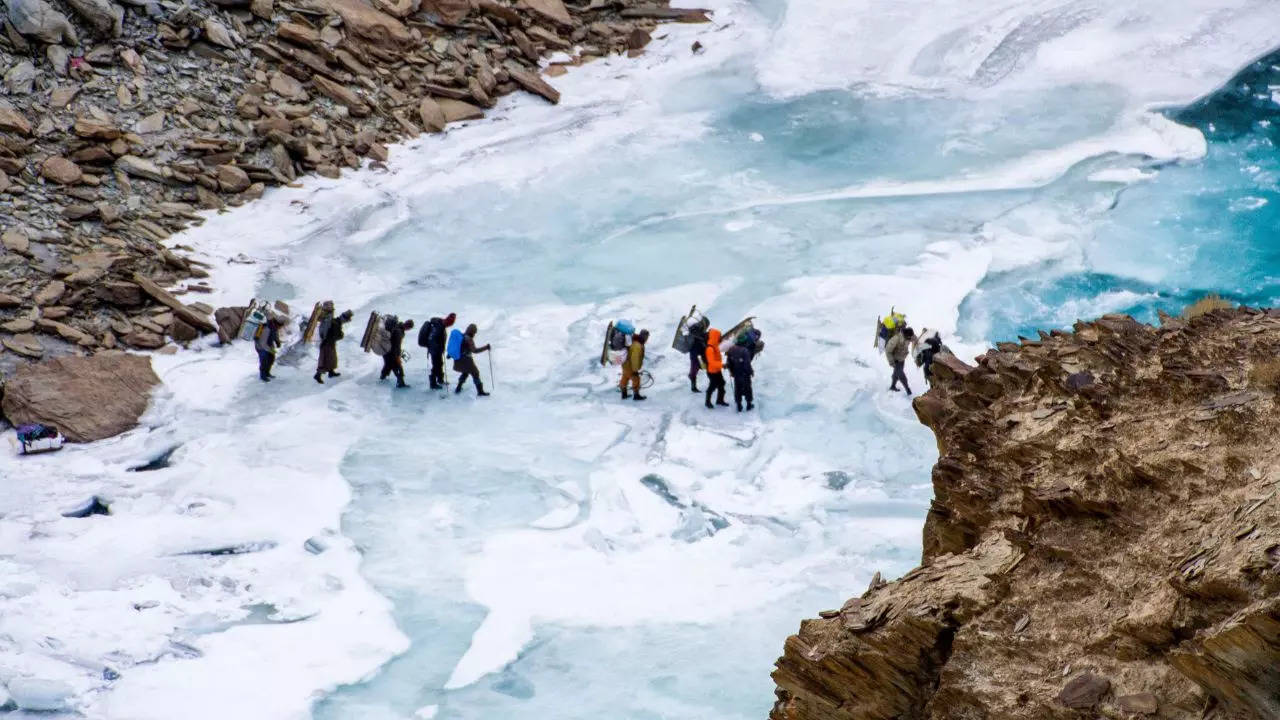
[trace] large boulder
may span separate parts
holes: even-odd
[[[78,38],[73,27],[65,15],[59,12],[50,4],[44,0],[8,0],[8,18],[16,30],[24,35],[33,36],[47,43],[56,44],[65,40],[73,45],[78,44]]]
[[[413,38],[408,28],[396,18],[360,0],[325,0],[320,4],[341,17],[345,26],[352,34],[383,47],[389,48],[406,46],[412,42]]]
[[[83,19],[100,34],[115,37],[120,36],[122,31],[123,9],[108,0],[67,0],[73,11]]]
[[[55,425],[71,442],[89,442],[113,436],[135,427],[149,403],[151,391],[161,382],[152,369],[149,357],[127,354],[102,354],[89,357],[62,357],[39,363],[20,366],[5,382],[3,399],[0,408],[11,424],[41,423]]]

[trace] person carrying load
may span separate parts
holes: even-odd
[[[431,362],[431,367],[429,380],[431,389],[444,389],[447,383],[445,376],[443,361],[446,348],[448,329],[455,323],[456,313],[449,313],[445,318],[432,317],[420,332],[418,340],[419,345],[427,348]]]
[[[397,388],[409,388],[410,386],[406,384],[403,365],[403,342],[406,332],[414,328],[414,321],[411,319],[401,322],[395,315],[385,317],[384,326],[389,335],[389,342],[383,357],[383,365],[380,375],[380,380],[385,380],[394,373]]]
[[[888,340],[906,326],[906,317],[904,313],[897,312],[894,307],[888,315],[878,319],[876,333],[875,346],[881,353],[885,352]]]
[[[925,327],[915,345],[914,357],[916,365],[922,368],[927,383],[932,387],[932,379],[931,366],[936,356],[944,351],[950,353],[949,348],[942,343],[939,332]]]
[[[260,379],[264,382],[270,382],[275,376],[270,373],[275,363],[277,350],[282,344],[279,334],[279,329],[283,326],[283,322],[272,313],[264,324],[259,325],[255,333],[254,342],[259,360],[259,371]]]
[[[899,331],[895,333],[888,339],[885,349],[885,355],[892,369],[891,391],[898,391],[897,385],[899,381],[903,384],[903,388],[909,397],[912,393],[904,369],[905,361],[909,355],[912,342],[914,338],[914,331],[908,326],[902,326]]]
[[[763,346],[759,339],[759,331],[752,330],[739,335],[734,346],[726,354],[727,363],[734,382],[734,392],[735,404],[738,412],[743,412],[743,399],[747,400],[746,410],[754,410],[754,398],[752,384],[753,375],[752,360],[758,352],[756,346]]]
[[[646,396],[640,395],[641,377],[645,356],[645,345],[649,337],[648,329],[643,329],[633,337],[631,342],[627,349],[625,358],[622,365],[622,375],[619,384],[622,399],[628,399],[628,382],[633,390],[633,401],[640,401],[647,400]]]
[[[319,348],[317,366],[314,378],[317,383],[324,384],[323,375],[327,374],[331,378],[338,377],[341,373],[337,372],[338,364],[337,343],[344,337],[343,325],[351,320],[353,315],[351,310],[347,310],[343,313],[335,316],[335,307],[332,301],[324,301],[322,308],[322,314],[318,322]]]
[[[698,374],[701,369],[708,341],[709,318],[703,317],[698,321],[689,325],[687,329],[689,337],[689,346],[688,353],[690,361],[689,379],[691,384],[691,392],[700,393],[697,383]]]

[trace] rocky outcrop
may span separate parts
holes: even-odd
[[[22,365],[4,382],[1,409],[11,424],[42,423],[56,426],[71,442],[89,442],[113,436],[136,426],[139,418],[147,408],[152,390],[160,381],[153,371],[148,357],[117,352],[100,354],[89,357],[63,357],[39,363]]]
[[[923,564],[892,583],[874,582],[864,594],[803,624],[788,640],[772,675],[778,687],[772,720],[1035,720],[1144,717],[1234,720],[1280,718],[1280,395],[1280,311],[1218,310],[1189,321],[1166,318],[1158,329],[1118,315],[1015,343],[1002,343],[969,366],[949,356],[935,365],[936,385],[914,403],[918,416],[936,435],[940,457],[933,471],[934,498],[925,523]]]
[[[335,178],[344,170],[387,160],[389,143],[482,116],[502,95],[523,90],[557,103],[560,94],[544,77],[613,53],[637,54],[659,21],[708,19],[699,11],[672,12],[664,0],[627,0],[566,4],[559,0],[198,0],[164,4],[145,0],[7,0],[0,22],[0,238],[0,292],[18,299],[17,307],[0,306],[0,349],[26,359],[127,346],[146,350],[188,338],[187,328],[209,331],[208,318],[181,317],[180,338],[165,333],[164,315],[188,312],[150,291],[140,294],[128,288],[139,274],[174,297],[208,291],[206,266],[160,245],[168,235],[203,220],[198,211],[237,206],[261,197],[268,186],[292,184],[310,173]],[[55,280],[67,283],[64,297],[55,305],[37,303],[35,294]],[[106,254],[111,260],[90,268],[76,258]],[[544,72],[539,63],[551,52],[568,53]]]

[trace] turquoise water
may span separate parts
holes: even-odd
[[[1174,315],[1209,292],[1251,306],[1274,306],[1280,299],[1280,156],[1275,143],[1280,137],[1280,54],[1271,54],[1254,62],[1216,92],[1187,107],[1167,110],[1167,116],[1201,131],[1208,141],[1208,154],[1201,160],[1160,167],[1154,178],[1120,191],[1114,207],[1102,214],[1085,247],[1084,267],[1066,271],[1050,266],[1035,274],[1017,273],[988,279],[963,307],[969,327],[989,327],[992,339],[1013,339],[1018,335],[1033,335],[1036,328],[1066,327],[1078,317],[1086,319],[1100,312],[1126,312],[1146,322],[1156,322],[1157,309]]]

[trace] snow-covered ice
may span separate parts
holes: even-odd
[[[1205,155],[1205,138],[1151,110],[1209,90],[1264,46],[1280,11],[1274,3],[1072,3],[744,2],[716,0],[713,25],[665,27],[642,58],[600,60],[559,79],[561,106],[508,97],[487,120],[397,147],[386,171],[362,170],[337,181],[314,179],[176,238],[216,265],[217,303],[270,295],[302,308],[323,297],[356,311],[349,340],[372,309],[425,319],[455,310],[495,351],[478,359],[492,398],[427,392],[425,352],[411,345],[407,392],[377,382],[378,361],[344,343],[341,379],[315,385],[308,355],[267,388],[256,382],[252,349],[208,345],[153,361],[165,384],[141,428],[118,438],[38,458],[0,460],[0,686],[31,704],[65,702],[87,718],[113,718],[763,718],[770,702],[769,664],[800,619],[860,591],[874,572],[897,573],[916,563],[935,445],[901,394],[887,393],[888,368],[871,345],[873,319],[896,306],[968,358],[983,350],[994,332],[979,313],[985,282],[1088,266],[1092,230],[1123,188]],[[721,329],[754,314],[768,346],[757,362],[757,413],[707,412],[686,385],[687,360],[668,347],[676,320],[696,302]],[[622,316],[653,332],[648,362],[655,381],[644,404],[618,399],[616,370],[596,363],[605,324]],[[1029,311],[1061,322],[1133,305],[1141,296],[1119,290]],[[94,495],[112,514],[62,517]],[[172,449],[166,468],[130,472]]]

